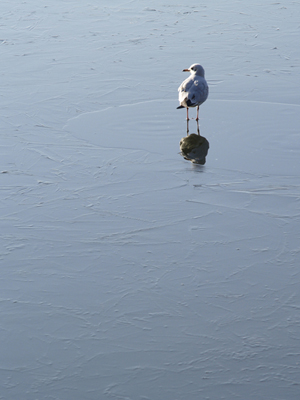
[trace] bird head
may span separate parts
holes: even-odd
[[[189,72],[193,75],[198,75],[204,77],[204,71],[203,67],[199,64],[192,64],[188,69],[184,69],[183,72]]]

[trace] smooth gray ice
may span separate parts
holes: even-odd
[[[300,282],[300,163],[300,95],[299,8],[297,2],[244,2],[215,0],[203,5],[198,2],[146,1],[22,1],[1,1],[1,49],[0,244],[0,343],[0,399],[87,400],[299,400]],[[177,87],[183,76],[181,69],[196,62],[204,65],[211,94],[200,110],[200,132],[210,143],[205,165],[197,165],[181,158],[179,143],[187,134],[186,110],[178,110]],[[197,133],[196,120],[190,120],[189,133]]]

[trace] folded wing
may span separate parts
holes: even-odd
[[[179,101],[182,106],[187,107],[194,107],[200,105],[207,99],[208,95],[208,87],[206,81],[203,79],[187,79],[182,83],[178,89],[179,93]]]

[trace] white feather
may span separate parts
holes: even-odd
[[[179,99],[180,105],[186,108],[199,106],[207,99],[209,91],[207,83],[204,76],[204,70],[202,66],[198,64],[193,64],[188,70],[191,74],[187,79],[182,82],[178,89],[179,93]]]

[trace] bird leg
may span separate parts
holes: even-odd
[[[187,120],[187,137],[189,134],[189,120]]]
[[[189,121],[188,106],[187,108],[187,121]]]
[[[199,119],[199,106],[197,106],[197,114],[196,121],[200,120]]]
[[[199,122],[197,119],[197,132],[199,136],[201,136],[200,133]]]

